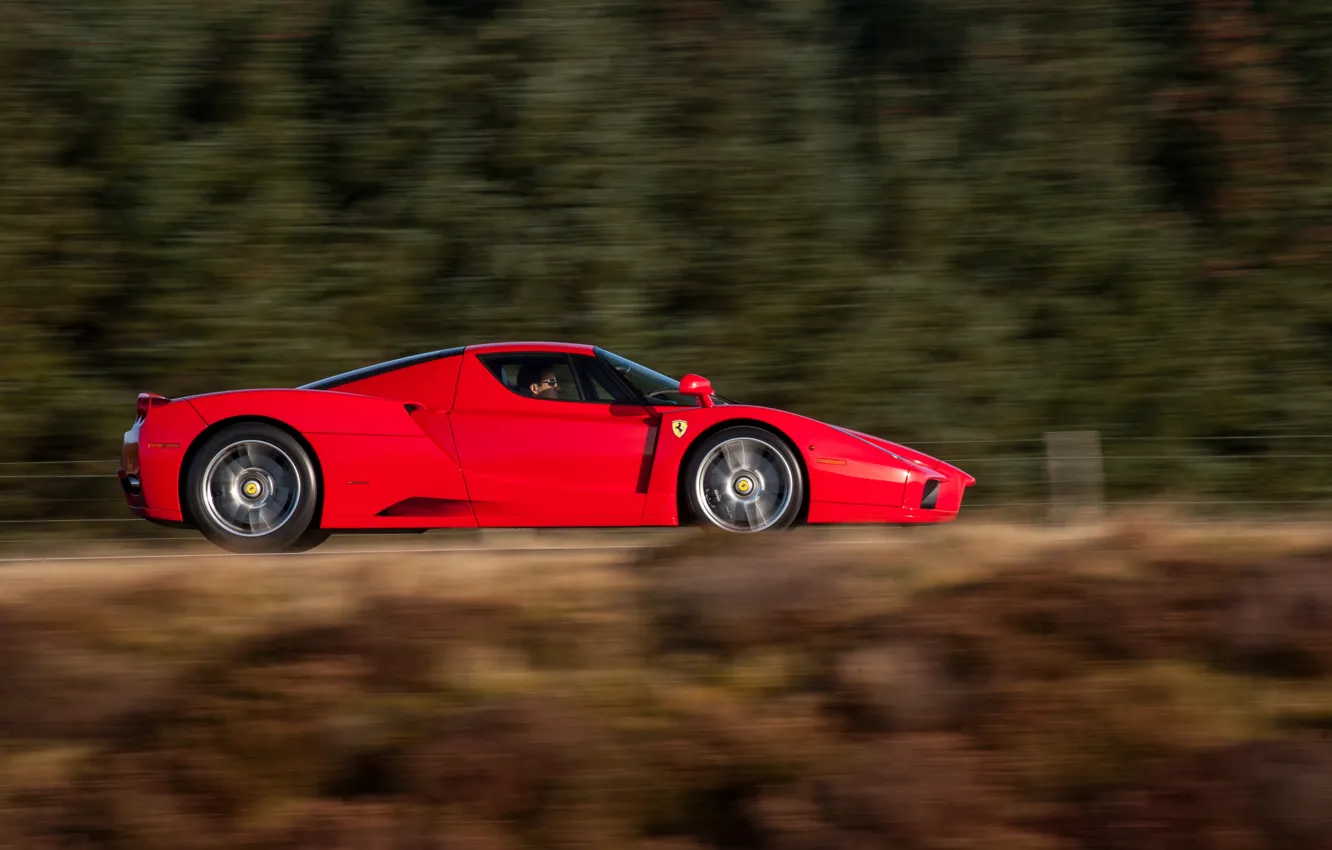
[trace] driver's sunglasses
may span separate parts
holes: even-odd
[[[549,378],[542,381],[539,383],[555,387],[559,385],[559,378]]]

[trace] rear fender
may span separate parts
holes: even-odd
[[[208,424],[241,417],[266,418],[284,423],[304,434],[355,434],[377,436],[421,436],[421,430],[412,419],[403,401],[348,393],[294,389],[264,389],[225,392],[189,397],[189,401]]]
[[[168,521],[181,521],[183,517],[177,484],[187,449],[206,428],[206,424],[190,403],[154,397],[151,404],[142,407],[134,423],[124,434],[118,475],[125,489],[125,497],[132,511],[147,518]],[[130,485],[136,478],[139,483],[139,492],[132,492]]]
[[[429,409],[409,409],[408,401],[332,391],[296,390],[255,390],[200,396],[189,399],[212,429],[240,419],[270,421],[293,432],[309,448],[322,475],[320,525],[326,528],[350,529],[417,526],[451,527],[476,525],[446,415]]]

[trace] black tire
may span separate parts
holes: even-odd
[[[790,528],[795,522],[802,507],[805,485],[800,462],[782,437],[769,430],[752,426],[731,426],[712,434],[691,449],[681,484],[686,490],[689,507],[698,523],[736,533],[754,533]]]
[[[328,536],[314,525],[318,498],[318,482],[313,461],[301,444],[286,431],[265,423],[245,422],[226,427],[207,439],[193,456],[187,476],[186,503],[193,519],[205,538],[227,551],[250,554],[303,551],[321,543]]]

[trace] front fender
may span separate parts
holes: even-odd
[[[679,523],[679,472],[694,447],[723,426],[749,424],[771,429],[786,437],[805,470],[811,514],[817,513],[815,505],[858,505],[876,508],[901,508],[913,500],[918,507],[925,481],[946,477],[926,466],[890,454],[881,447],[834,426],[790,412],[747,405],[727,405],[709,408],[663,409],[650,484],[643,517],[644,525],[675,524]]]

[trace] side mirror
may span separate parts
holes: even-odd
[[[701,407],[713,407],[712,397],[713,391],[709,380],[701,376],[693,374],[688,374],[681,379],[679,390],[682,394],[698,397]]]

